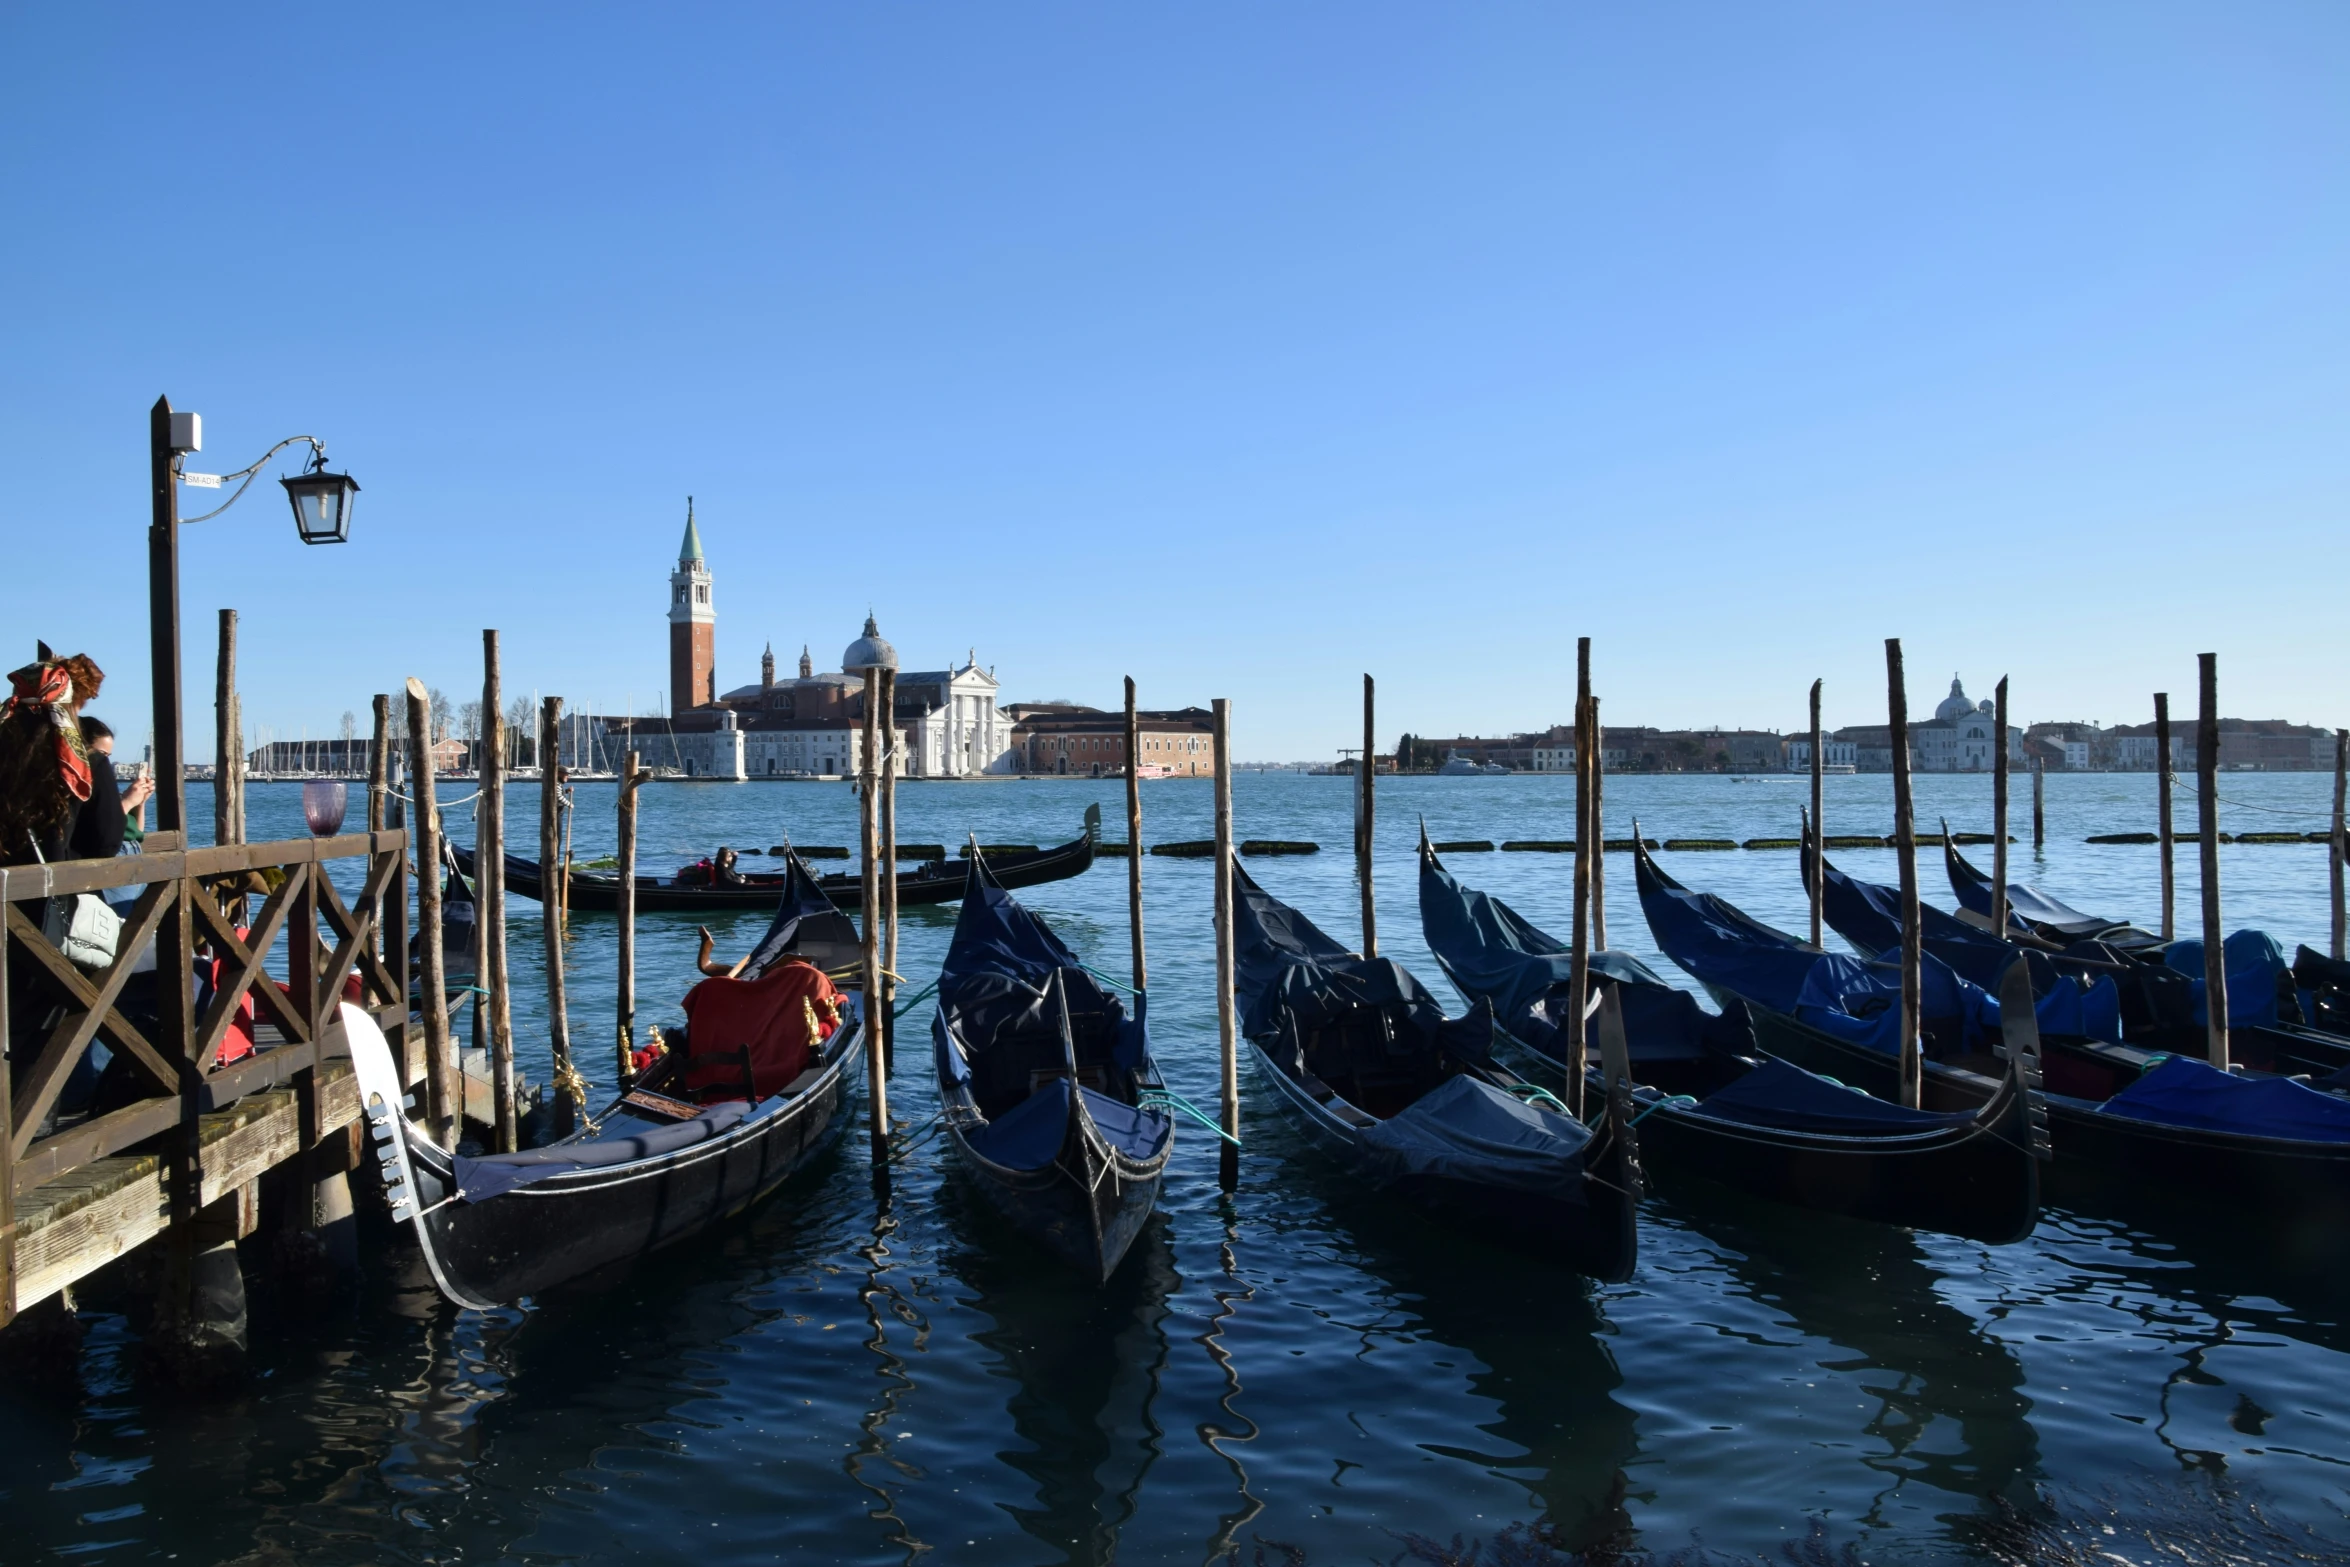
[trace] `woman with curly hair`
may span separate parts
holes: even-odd
[[[58,659],[45,643],[37,644],[37,661],[9,674],[12,694],[0,708],[0,865],[67,859],[82,806],[92,797],[94,782],[88,747],[79,720],[79,708],[98,694],[104,675],[85,654]]]

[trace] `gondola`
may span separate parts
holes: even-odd
[[[1617,1017],[1593,1015],[1587,1023],[1587,1092],[1598,1092],[1606,1027],[1624,1029],[1645,1160],[1662,1170],[1683,1169],[1749,1193],[1810,1209],[2001,1244],[2027,1237],[2037,1223],[2040,1165],[2047,1155],[2045,1110],[2038,1093],[2036,1033],[2013,1053],[1997,1092],[1972,1112],[1927,1112],[1886,1102],[1762,1053],[1744,1003],[1733,998],[1712,1015],[1627,953],[1607,951],[1588,960],[1594,990],[1613,992]],[[1554,1070],[1562,1067],[1571,1042],[1570,950],[1491,895],[1466,888],[1448,872],[1422,834],[1419,888],[1423,934],[1438,963],[1465,999],[1491,1007],[1501,1034]]]
[[[635,909],[640,913],[769,908],[787,879],[783,873],[745,873],[739,883],[684,885],[663,877],[639,875],[635,879]],[[1082,875],[1093,862],[1100,834],[1098,805],[1088,805],[1085,830],[1079,838],[1055,847],[987,856],[990,872],[1002,888],[1026,888]],[[965,872],[961,861],[942,858],[896,874],[898,906],[954,902],[963,896]],[[612,873],[574,869],[569,874],[569,906],[572,912],[615,912],[619,906],[620,879]],[[536,901],[544,898],[540,862],[509,854],[505,858],[507,891]],[[819,886],[841,910],[861,909],[862,874],[846,872],[818,877]],[[459,849],[456,858],[468,876],[472,875],[473,850]]]
[[[1628,1086],[1594,1096],[1594,1126],[1578,1121],[1553,1095],[1496,1061],[1493,1010],[1482,1004],[1454,1020],[1401,964],[1354,955],[1257,885],[1235,859],[1231,867],[1237,1003],[1256,1069],[1292,1122],[1366,1188],[1426,1208],[1447,1222],[1537,1252],[1602,1283],[1629,1279],[1637,1260],[1636,1199],[1642,1187]]]
[[[2302,1236],[2336,1234],[2350,1221],[2350,1101],[2284,1078],[2226,1074],[2195,1058],[2043,1032],[2042,1068],[2054,1158],[2048,1177],[2078,1196],[2100,1188],[2162,1188],[2173,1200],[2220,1205],[2243,1220],[2289,1227]],[[1898,1092],[1899,965],[1825,952],[1752,919],[1722,899],[1681,887],[1637,845],[1633,852],[1640,900],[1657,947],[1719,997],[1745,1000],[1764,1050],[1885,1095]],[[1923,962],[1924,1109],[1979,1108],[1997,1092],[2005,1072],[2000,1004],[1930,954]]]
[[[2123,921],[2081,912],[2028,883],[2011,883],[2007,890],[2011,936],[2020,934],[2058,945],[2088,939],[2134,950],[2161,945],[2161,937]],[[1992,879],[1965,859],[1945,829],[1943,846],[1947,876],[1960,906],[1988,925],[1992,911]]]
[[[1154,1207],[1173,1141],[1172,1118],[1157,1097],[1164,1087],[1148,1047],[1146,998],[1137,992],[1132,1016],[1040,919],[1020,905],[997,881],[990,863],[976,855],[942,972],[933,1022],[934,1066],[945,1129],[960,1167],[996,1211],[1067,1263],[1098,1283],[1113,1274]]]
[[[2205,1048],[2203,943],[2195,937],[2166,943],[2153,934],[2080,914],[2035,888],[2012,889],[2011,938],[2048,947],[2049,962],[2057,971],[2110,973],[2118,984],[2127,1039],[2146,1048],[2199,1055]],[[2303,978],[2316,972],[2310,952],[2288,969],[2280,943],[2260,929],[2239,929],[2223,938],[2231,1060],[2264,1072],[2350,1077],[2350,1047],[2341,1036],[2349,1030],[2309,1026],[2322,1001]],[[1982,936],[1989,937],[1990,880],[1946,842],[1945,865],[1962,907],[1977,915]],[[2094,934],[2079,934],[2090,926],[2103,926]]]
[[[513,1302],[626,1264],[688,1238],[761,1200],[808,1161],[840,1126],[863,1055],[859,998],[839,994],[804,953],[834,950],[854,939],[853,927],[794,856],[775,918],[736,976],[702,980],[684,999],[689,1024],[632,1089],[616,1097],[574,1137],[524,1152],[476,1157],[442,1147],[409,1118],[389,1046],[364,1010],[345,1004],[339,1013],[396,1222],[411,1223],[441,1292],[461,1307],[483,1308]]]

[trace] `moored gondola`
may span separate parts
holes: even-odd
[[[634,907],[639,914],[771,907],[787,878],[784,873],[741,873],[738,880],[684,885],[669,877],[635,876]],[[988,870],[997,885],[1014,890],[1079,876],[1091,867],[1099,839],[1099,806],[1087,807],[1085,831],[1076,839],[1051,848],[987,854]],[[956,859],[941,859],[896,874],[898,906],[950,903],[962,897],[966,881],[964,865]],[[615,873],[572,869],[568,883],[570,912],[612,912],[618,909],[621,885]],[[506,891],[524,898],[543,900],[544,880],[538,861],[506,855]],[[839,909],[853,911],[862,907],[862,875],[852,872],[817,877],[818,885]],[[472,873],[473,851],[458,848],[455,859],[468,876]]]
[[[2203,943],[2194,937],[2166,943],[2153,934],[2082,915],[2037,889],[2019,888],[2022,904],[2011,920],[2011,938],[2046,948],[2046,966],[2067,973],[2108,973],[2118,984],[2124,1038],[2147,1049],[2199,1055],[2206,1047]],[[2281,944],[2261,930],[2246,928],[2226,935],[2222,944],[2227,983],[2227,1022],[2232,1062],[2281,1075],[2350,1078],[2350,1048],[2341,1029],[2310,1025],[2326,1008],[2302,977],[2315,972],[2312,953],[2288,968]],[[1972,925],[1979,945],[1995,941],[1989,934],[1990,879],[1946,843],[1945,856],[1950,882],[1964,909],[1977,916]],[[1929,916],[1928,945],[1934,941],[1933,920],[1957,925],[1957,920],[1936,910]],[[2094,934],[2078,933],[2092,926],[2104,926]]]
[[[1637,1259],[1636,1201],[1641,1185],[1628,1084],[1592,1096],[1594,1125],[1577,1120],[1555,1096],[1495,1060],[1493,1011],[1480,1003],[1465,1017],[1448,1020],[1433,996],[1401,964],[1354,955],[1256,884],[1235,860],[1232,866],[1236,998],[1256,1069],[1292,1121],[1368,1189],[1417,1204],[1455,1224],[1546,1255],[1591,1278],[1618,1283],[1632,1275]]]
[[[1600,952],[1589,959],[1594,992],[1612,992],[1617,1010],[1587,1019],[1588,1092],[1599,1092],[1605,1028],[1623,1028],[1645,1161],[1662,1171],[1682,1169],[1747,1192],[1815,1210],[2000,1243],[2021,1240],[2037,1223],[2040,1165],[2046,1154],[2045,1112],[2038,1096],[2036,1034],[2013,1053],[1999,1090],[1973,1111],[1928,1112],[1881,1100],[1762,1053],[1744,1003],[1734,998],[1713,1015],[1624,952]],[[1490,1006],[1501,1034],[1554,1069],[1562,1069],[1572,1037],[1568,949],[1492,896],[1466,888],[1445,869],[1423,833],[1420,866],[1422,932],[1439,964],[1467,1000]]]
[[[1173,1120],[1158,1097],[1165,1091],[1148,1046],[1146,997],[1136,993],[1132,1016],[1043,922],[995,881],[992,864],[975,855],[940,981],[933,1023],[934,1063],[944,1125],[960,1167],[995,1209],[1078,1271],[1099,1282],[1114,1273],[1155,1204],[1173,1141]]]
[[[460,1306],[481,1308],[511,1302],[620,1267],[692,1236],[761,1200],[810,1159],[839,1125],[863,1057],[860,998],[840,994],[806,953],[837,949],[854,929],[794,856],[771,927],[735,977],[704,979],[685,996],[688,1026],[631,1090],[616,1097],[573,1138],[520,1153],[474,1157],[440,1145],[410,1119],[389,1048],[367,1013],[345,1004],[340,1019],[396,1221],[412,1224],[441,1292]]]
[[[2174,1200],[2216,1205],[2239,1218],[2309,1237],[2336,1234],[2350,1221],[2350,1101],[2284,1078],[2228,1074],[2197,1060],[2089,1038],[2043,1035],[2043,1075],[2054,1160],[2048,1176],[2077,1198],[2114,1186],[2160,1188]],[[1641,904],[1658,947],[1715,994],[1745,1000],[1764,1050],[1888,1095],[1898,1088],[1899,967],[1821,951],[1752,919],[1717,897],[1685,889],[1634,848]],[[1972,1110],[1996,1094],[2004,1072],[2001,1005],[1929,954],[1923,963],[1924,1108]]]

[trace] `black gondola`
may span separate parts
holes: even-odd
[[[1447,1019],[1433,996],[1401,964],[1352,954],[1251,880],[1235,858],[1232,865],[1237,1002],[1257,1070],[1295,1124],[1369,1188],[1412,1202],[1464,1227],[1540,1252],[1593,1279],[1617,1283],[1631,1277],[1637,1258],[1636,1201],[1641,1185],[1628,1087],[1596,1095],[1597,1125],[1583,1125],[1551,1094],[1495,1061],[1492,1009],[1480,1004],[1462,1019]]]
[[[635,876],[635,909],[640,913],[769,908],[787,880],[785,873],[743,873],[738,883],[686,885],[657,876]],[[1099,806],[1088,805],[1085,830],[1078,839],[1051,848],[986,855],[990,874],[1002,888],[1023,888],[1075,877],[1090,869],[1099,839]],[[965,869],[959,860],[942,859],[896,874],[899,907],[954,902],[963,896]],[[615,912],[619,906],[620,878],[612,873],[574,869],[569,874],[569,907],[572,912]],[[521,897],[543,901],[543,881],[539,861],[506,855],[506,890]],[[848,871],[816,878],[820,887],[840,910],[861,909],[862,874]],[[459,848],[456,859],[469,876],[473,871],[473,850]]]
[[[2045,1111],[2038,1094],[2036,1034],[2021,1042],[1997,1092],[1974,1112],[1927,1112],[1885,1102],[1762,1053],[1744,1003],[1733,998],[1713,1015],[1626,953],[1610,951],[1589,958],[1593,986],[1613,992],[1624,1031],[1645,1158],[1662,1169],[1686,1169],[1742,1191],[1816,1210],[2001,1244],[2022,1239],[2037,1225],[2040,1162],[2046,1157]],[[1447,872],[1423,833],[1419,885],[1423,935],[1441,967],[1466,1000],[1490,1006],[1502,1034],[1555,1070],[1565,1063],[1572,1015],[1569,949],[1490,895],[1466,888]],[[1587,1022],[1587,1092],[1599,1092],[1606,1016]]]
[[[2160,1187],[2177,1200],[2219,1204],[2244,1222],[2261,1221],[2303,1238],[2337,1235],[2350,1220],[2350,1101],[2287,1079],[2237,1076],[2195,1060],[2092,1039],[2043,1033],[2042,1061],[2054,1159],[2048,1176],[2076,1195],[2093,1195],[2099,1186]],[[1685,889],[1659,869],[1644,848],[1634,848],[1640,902],[1659,948],[1719,997],[1745,999],[1764,1050],[1885,1094],[1898,1090],[1899,965],[1824,952],[1752,919],[1718,897]],[[1997,1003],[1930,954],[1925,959],[1923,1096],[1928,1109],[1973,1109],[1993,1097],[2002,1081]]]
[[[944,1124],[960,1166],[995,1209],[1059,1257],[1097,1282],[1113,1274],[1154,1206],[1173,1143],[1172,1118],[1151,1096],[1164,1088],[1148,1047],[1146,998],[1138,992],[1132,1016],[1039,918],[1023,907],[997,882],[989,862],[974,855],[953,938],[942,968],[933,1025],[935,1070]]]
[[[459,1306],[481,1308],[510,1302],[619,1267],[698,1233],[764,1198],[809,1160],[841,1123],[863,1057],[859,998],[838,995],[804,954],[855,940],[853,927],[794,856],[777,915],[737,977],[705,979],[687,996],[688,1026],[675,1046],[573,1138],[521,1153],[472,1157],[440,1146],[408,1117],[390,1049],[366,1012],[346,1004],[340,1015],[396,1221],[412,1223],[441,1292]]]
[[[2010,936],[2048,946],[2047,966],[2061,972],[2111,974],[2118,985],[2126,1036],[2131,1043],[2157,1050],[2200,1055],[2207,1045],[2202,1013],[2203,951],[2200,938],[2165,943],[2156,935],[2079,913],[2035,888],[2014,888]],[[2350,1028],[2323,1026],[2324,999],[2303,977],[2317,973],[2310,952],[2288,969],[2280,943],[2257,929],[2240,929],[2223,939],[2231,1061],[2260,1071],[2350,1079]],[[1989,942],[1990,880],[1946,842],[1945,865],[1959,903],[1980,921],[1977,943]],[[1951,926],[1960,922],[1935,910],[1935,916]]]

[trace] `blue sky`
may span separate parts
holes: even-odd
[[[2349,723],[2341,563],[2350,525],[2350,9],[2337,4],[1390,6],[244,8],[10,7],[0,14],[0,521],[17,569],[0,575],[7,635],[88,648],[113,674],[100,710],[145,729],[144,410],[160,391],[206,417],[205,468],[238,468],[282,435],[317,432],[364,486],[347,549],[302,550],[274,493],[188,531],[184,582],[190,723],[207,753],[214,611],[243,611],[248,720],[318,734],[410,673],[457,693],[478,683],[479,629],[502,628],[510,687],[644,710],[665,687],[664,589],[690,491],[717,576],[722,684],[754,680],[761,643],[832,666],[870,603],[911,665],[976,650],[1018,698],[1113,702],[1127,672],[1154,706],[1232,696],[1243,758],[1325,757],[1358,729],[1360,672],[1381,676],[1383,733],[1501,732],[1568,716],[1575,635],[1590,634],[1611,722],[1793,726],[1818,674],[1835,724],[1883,713],[1882,636],[1906,638],[1915,705],[2010,674],[2022,716],[2142,721],[2155,688],[2191,707],[2196,651],[2218,650],[2228,712]]]

